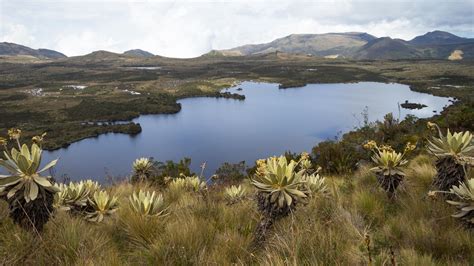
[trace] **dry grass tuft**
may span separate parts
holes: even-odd
[[[227,265],[231,264],[302,265],[367,265],[369,258],[366,236],[370,238],[369,247],[373,265],[390,265],[394,259],[398,265],[469,265],[474,263],[474,231],[465,228],[455,219],[450,216],[454,210],[440,198],[427,197],[434,171],[431,157],[419,156],[410,163],[403,188],[394,200],[389,200],[377,184],[375,176],[364,166],[351,177],[327,177],[329,192],[328,196],[309,199],[308,204],[300,204],[292,215],[277,222],[271,232],[266,246],[255,249],[251,247],[255,227],[260,218],[253,199],[254,190],[243,181],[249,195],[244,200],[229,206],[225,201],[223,187],[210,188],[207,192],[189,192],[178,189],[162,189],[143,184],[134,186],[123,182],[107,189],[119,196],[120,210],[100,224],[93,224],[59,211],[46,227],[40,239],[36,236],[14,225],[8,216],[7,206],[0,201],[0,265],[46,264],[51,265],[165,265]],[[133,212],[128,205],[128,197],[139,188],[158,191],[169,205],[169,215],[165,217],[142,217]]]

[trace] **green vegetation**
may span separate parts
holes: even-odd
[[[129,198],[131,208],[137,213],[146,216],[160,216],[165,215],[166,208],[164,206],[164,202],[162,194],[156,195],[154,191],[151,193],[140,190],[138,193],[133,193]]]
[[[12,148],[9,153],[5,139],[2,140],[5,149],[4,154],[5,160],[0,159],[0,166],[10,173],[7,175],[0,175],[0,197],[5,198],[8,203],[10,211],[10,217],[18,224],[25,228],[32,228],[37,232],[42,230],[44,225],[48,221],[53,210],[53,198],[58,189],[54,186],[50,176],[41,176],[40,174],[55,166],[57,160],[52,161],[46,165],[40,170],[42,150],[37,143],[33,143],[30,148],[25,144],[21,145],[20,140],[21,134],[21,130],[17,129],[12,129],[8,131],[10,140],[16,142],[17,148]],[[45,135],[34,137],[33,141],[40,142]]]
[[[207,185],[197,177],[174,176],[167,185],[157,185],[146,180],[133,185],[128,182],[118,183],[102,190],[97,183],[90,181],[57,185],[61,190],[56,196],[54,215],[39,234],[26,230],[12,222],[8,215],[10,211],[6,201],[0,201],[0,263],[10,265],[39,264],[69,265],[83,264],[104,265],[167,264],[189,265],[194,264],[337,264],[350,265],[395,263],[402,265],[468,265],[474,263],[474,232],[467,227],[461,227],[458,220],[450,216],[455,208],[459,210],[452,216],[460,218],[467,224],[472,223],[473,186],[474,176],[468,170],[469,181],[454,187],[448,192],[456,195],[456,200],[445,202],[444,198],[429,192],[435,172],[432,158],[425,155],[418,155],[407,163],[404,182],[400,184],[398,196],[389,201],[380,188],[375,173],[363,165],[348,176],[330,175],[323,177],[316,173],[308,155],[303,153],[296,162],[283,156],[258,161],[255,173],[250,179],[242,180],[238,186]],[[265,230],[265,242],[258,241],[262,222],[271,214],[275,214],[271,230]],[[83,211],[72,212],[76,208]]]
[[[257,227],[255,236],[254,245],[258,246],[263,245],[267,238],[268,232],[276,221],[289,215],[294,212],[298,203],[302,203],[309,195],[309,191],[303,179],[304,169],[297,172],[295,170],[297,163],[292,160],[288,162],[285,156],[278,157],[280,158],[273,157],[265,161],[261,160],[257,162],[257,172],[251,180],[258,192],[256,197],[258,209],[262,213],[262,218]]]
[[[132,180],[133,182],[142,181],[148,180],[151,177],[153,164],[149,158],[138,158],[140,159],[136,159],[133,163],[133,169],[134,175],[133,173]]]
[[[213,182],[221,184],[229,184],[240,183],[246,176],[246,172],[247,168],[244,160],[240,162],[235,164],[227,163],[227,162],[222,164],[216,171],[214,176],[213,177]]]
[[[47,131],[49,135],[42,148],[49,150],[64,147],[71,143],[86,138],[108,133],[138,134],[141,130],[140,125],[133,123],[125,124],[103,123],[112,121],[129,120],[141,114],[174,113],[179,112],[181,107],[176,101],[188,97],[218,97],[242,99],[241,95],[234,95],[220,91],[240,81],[249,80],[280,83],[282,88],[302,86],[309,83],[332,83],[365,81],[394,82],[410,85],[413,90],[437,95],[454,97],[460,100],[442,114],[442,121],[437,121],[440,126],[460,130],[469,129],[474,123],[474,106],[473,100],[474,67],[471,61],[404,60],[382,61],[356,61],[344,59],[326,59],[280,53],[243,57],[217,57],[207,56],[191,59],[150,58],[122,56],[98,52],[87,56],[66,59],[59,61],[35,63],[11,63],[0,60],[0,94],[1,106],[0,133],[12,127],[20,127],[33,136]],[[134,66],[160,66],[155,70],[133,69]],[[457,128],[452,125],[457,124],[463,128]]]
[[[467,180],[469,181],[459,183],[459,186],[454,186],[450,189],[450,193],[454,194],[457,198],[457,201],[453,201],[449,200],[447,202],[452,205],[456,206],[460,211],[452,216],[456,218],[459,218],[467,222],[470,227],[474,226],[474,179]]]
[[[22,135],[34,144],[17,147],[17,132],[11,131],[12,142],[0,138],[0,145],[5,147],[6,153],[0,163],[12,174],[0,177],[0,264],[11,265],[37,264],[78,265],[86,264],[101,265],[169,264],[173,265],[210,264],[214,265],[243,264],[299,265],[316,264],[357,265],[366,264],[381,265],[394,262],[401,265],[469,265],[474,263],[474,233],[471,228],[459,225],[472,223],[472,139],[463,131],[472,130],[474,115],[473,65],[469,62],[421,61],[363,61],[316,59],[277,53],[243,58],[206,57],[184,60],[160,58],[73,58],[62,61],[34,64],[0,63],[1,130],[21,125],[28,133]],[[57,148],[82,138],[109,132],[136,133],[140,126],[132,123],[124,125],[100,122],[129,119],[143,113],[168,113],[180,111],[176,100],[186,97],[206,96],[215,97],[221,90],[237,81],[248,79],[281,83],[283,87],[303,85],[307,83],[373,81],[396,82],[411,85],[412,89],[437,95],[456,97],[458,101],[430,120],[440,127],[463,133],[442,135],[433,140],[425,119],[408,118],[400,121],[388,114],[383,121],[371,123],[366,118],[360,127],[337,140],[320,143],[308,154],[293,154],[261,160],[246,172],[245,164],[224,165],[211,184],[189,170],[190,158],[177,162],[156,162],[147,158],[136,161],[130,183],[126,181],[103,188],[93,181],[59,184],[48,178],[37,175],[42,148]],[[377,152],[375,169],[368,165],[372,155],[361,148],[369,139],[403,151],[409,141],[411,153]],[[450,195],[449,201],[433,192],[433,180],[457,179],[439,195]],[[124,66],[145,65],[160,65],[161,71],[130,70]],[[456,161],[439,168],[436,161],[456,156]],[[84,84],[90,86],[80,90],[64,87],[73,84]],[[33,95],[29,89],[44,88],[41,96]],[[425,154],[427,145],[437,158]],[[396,190],[397,197],[387,198],[386,194]],[[44,132],[49,133],[43,142],[44,135],[32,137]],[[462,165],[463,174],[454,163]]]
[[[370,141],[363,146],[368,149],[373,150],[374,154],[372,157],[372,161],[377,165],[369,170],[373,171],[376,174],[378,183],[388,194],[389,198],[393,198],[395,192],[400,184],[403,180],[405,174],[403,170],[403,166],[407,164],[409,160],[405,159],[407,152],[414,150],[417,146],[407,143],[403,153],[395,152],[390,146],[382,145],[380,148],[375,141]]]
[[[439,127],[435,124],[429,122],[429,126],[438,130],[439,138],[434,137],[429,143],[428,150],[438,158],[436,162],[437,174],[433,184],[440,190],[446,191],[466,180],[465,167],[465,160],[468,155],[474,148],[474,144],[472,143],[473,137],[469,131],[465,132],[459,132],[452,134],[448,128],[446,136],[444,136]]]
[[[173,187],[175,191],[184,190],[195,192],[201,192],[207,189],[207,187],[206,182],[202,181],[200,177],[194,176],[186,176],[182,174],[181,175],[181,176],[172,180],[169,185],[172,189]]]
[[[233,185],[225,189],[225,197],[229,204],[234,204],[244,199],[246,195],[246,189],[241,186],[242,185],[237,186]]]
[[[86,217],[88,221],[95,222],[99,222],[103,221],[104,217],[110,215],[114,213],[118,207],[118,199],[114,196],[110,196],[107,191],[95,191],[92,197],[88,199],[88,204],[91,210],[87,212]]]

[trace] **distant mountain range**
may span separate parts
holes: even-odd
[[[365,60],[429,59],[448,59],[453,60],[474,59],[474,39],[460,37],[450,33],[441,31],[434,31],[416,37],[409,41],[387,37],[378,38],[367,33],[354,32],[344,33],[309,34],[294,34],[263,44],[250,44],[224,50],[213,50],[202,56],[221,56],[225,57],[236,56],[249,56],[260,55],[278,52],[310,56],[332,58],[345,58]],[[12,43],[2,42],[0,46],[0,56],[23,56],[50,60],[66,58],[64,54],[56,51],[45,49],[35,49]],[[98,51],[79,57],[89,60],[106,60],[116,58],[150,58],[156,55],[140,49],[133,49],[120,54],[103,51]]]
[[[464,38],[442,31],[433,31],[417,37],[409,41],[387,37],[378,38],[369,34],[356,32],[344,33],[310,34],[295,34],[280,38],[268,43],[240,46],[235,48],[224,50],[213,50],[207,55],[218,56],[245,56],[262,54],[274,52],[281,52],[293,54],[302,54],[321,57],[334,58],[340,57],[344,58],[363,59],[420,59],[424,58],[439,59],[448,59],[453,53],[460,54],[462,58],[474,58],[474,39]]]
[[[0,42],[0,56],[21,56],[32,57],[40,59],[55,59],[66,58],[66,55],[56,51],[47,49],[38,49],[36,50],[25,46],[12,43],[4,42]]]

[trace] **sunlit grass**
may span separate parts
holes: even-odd
[[[352,175],[343,177],[331,176],[326,177],[329,192],[325,195],[311,198],[306,205],[298,205],[296,211],[283,219],[277,221],[264,246],[256,248],[252,246],[253,234],[260,217],[254,201],[255,190],[245,180],[242,184],[248,195],[238,202],[229,205],[225,198],[224,187],[210,187],[206,193],[153,187],[144,183],[135,185],[120,183],[108,188],[109,192],[119,197],[120,208],[114,215],[105,218],[103,223],[92,223],[59,211],[46,225],[41,237],[17,227],[8,217],[7,204],[0,202],[0,265],[42,264],[63,265],[118,265],[122,264],[141,265],[189,265],[193,264],[216,265],[244,264],[297,265],[361,265],[368,263],[369,255],[364,239],[366,235],[370,237],[370,254],[374,265],[390,264],[393,259],[399,265],[468,265],[474,263],[474,232],[466,228],[456,219],[452,218],[453,208],[440,197],[432,198],[427,196],[434,171],[430,157],[419,156],[412,161],[407,172],[407,181],[393,200],[389,200],[382,189],[378,188],[374,175],[364,166]],[[162,193],[169,212],[167,216],[147,217],[139,215],[130,208],[127,197],[140,189]]]

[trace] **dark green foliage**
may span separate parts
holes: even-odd
[[[241,162],[234,164],[226,162],[221,165],[216,171],[215,173],[218,177],[216,181],[217,183],[224,184],[232,184],[237,183],[244,179],[246,176],[246,170],[247,168],[245,164],[245,161],[241,161]]]
[[[362,144],[369,140],[373,140],[379,143],[384,143],[392,147],[397,150],[403,150],[407,142],[417,144],[417,147],[423,147],[426,137],[430,133],[427,129],[425,120],[419,120],[412,116],[407,116],[404,120],[400,121],[394,118],[392,114],[387,114],[382,122],[378,121],[373,123],[364,122],[363,126],[343,135],[340,140],[328,140],[320,143],[312,148],[312,154],[317,165],[322,167],[323,171],[327,173],[338,174],[347,174],[353,172],[361,161],[370,161],[369,153],[362,148]],[[417,154],[419,150],[412,153]]]
[[[175,98],[168,95],[163,94],[152,97],[135,97],[131,100],[118,102],[106,101],[100,101],[90,98],[86,98],[81,101],[80,104],[67,109],[70,119],[91,121],[96,120],[128,120],[137,117],[141,114],[166,113],[177,113],[181,108],[180,104],[175,102]]]
[[[443,111],[440,116],[435,119],[436,123],[442,128],[450,128],[451,132],[470,131],[474,131],[474,100],[470,100],[465,100],[462,102],[458,102]]]
[[[301,156],[301,154],[290,152],[292,151],[286,151],[284,155],[287,160],[287,161],[291,161],[292,160],[298,162],[300,160]]]
[[[322,167],[323,171],[327,173],[331,173],[344,174],[350,173],[355,170],[358,162],[366,157],[360,149],[359,145],[355,143],[351,143],[343,140],[341,141],[332,141],[328,140],[320,143],[312,149],[313,156],[317,165]]]
[[[153,172],[150,178],[153,183],[160,185],[164,185],[167,177],[174,178],[178,178],[181,174],[187,176],[191,176],[195,174],[190,170],[191,160],[190,158],[184,158],[176,163],[170,160],[165,162],[155,161],[153,163]]]
[[[105,133],[118,133],[135,135],[141,132],[141,127],[139,123],[129,122],[131,123],[119,124],[102,124],[94,123],[90,124],[70,123],[63,123],[58,129],[58,125],[46,126],[40,128],[36,128],[31,133],[30,131],[25,134],[25,139],[28,139],[34,136],[33,132],[48,132],[48,137],[42,147],[47,150],[56,149],[69,146],[73,142],[89,137],[95,137]]]
[[[29,111],[17,111],[11,110],[13,108],[8,108],[0,105],[0,112],[1,116],[0,123],[0,128],[4,128],[5,130],[9,128],[24,124],[28,125],[28,124],[40,122],[45,123],[50,119],[48,115],[41,115],[37,113]],[[0,102],[4,103],[2,99]],[[21,127],[24,128],[26,127]]]

